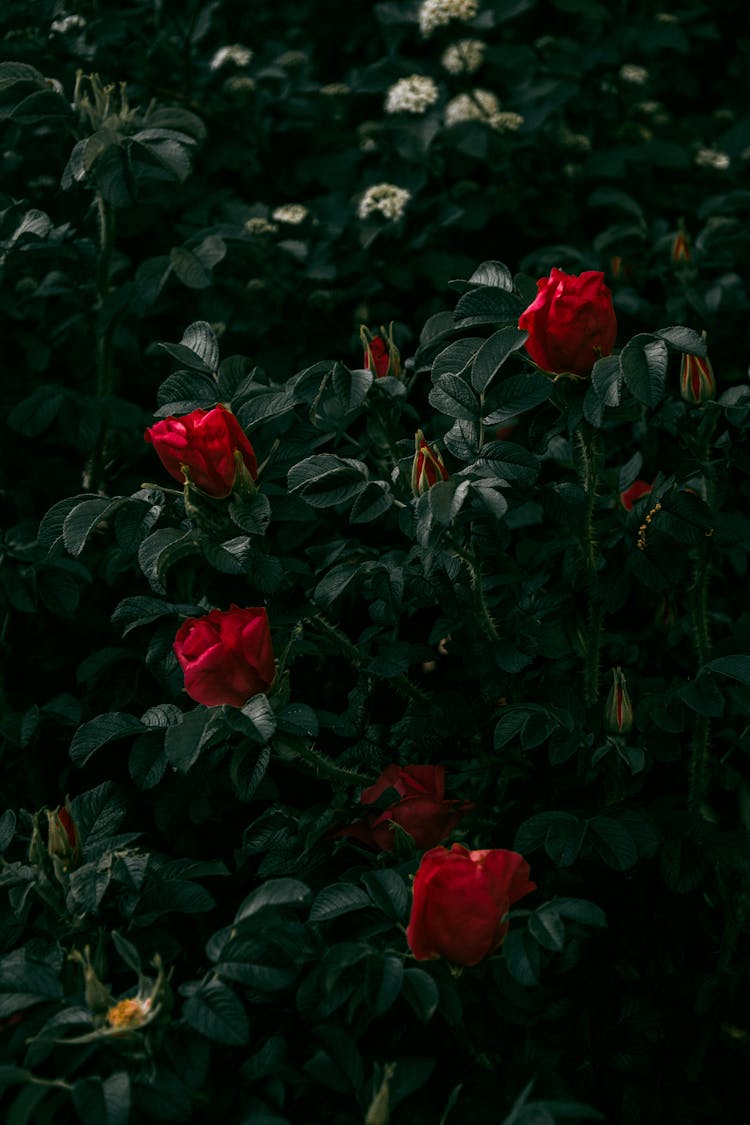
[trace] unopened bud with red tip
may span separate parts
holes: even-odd
[[[688,237],[685,231],[681,229],[675,235],[671,245],[671,259],[674,264],[690,263],[691,259],[691,252]]]
[[[632,729],[633,721],[633,710],[630,698],[627,691],[626,680],[621,668],[619,666],[612,669],[613,683],[606,701],[604,715],[604,727],[607,734],[626,734]]]
[[[449,475],[437,447],[429,445],[420,428],[415,435],[415,453],[412,466],[411,485],[414,497],[421,496],[440,480],[447,480]]]
[[[58,861],[65,872],[77,864],[80,853],[80,845],[77,827],[72,814],[69,801],[67,797],[65,804],[59,807],[53,812],[47,812],[48,826],[48,853],[57,867]]]
[[[372,371],[377,378],[388,376],[400,377],[402,373],[400,353],[393,339],[393,324],[391,323],[387,331],[381,325],[380,334],[373,334],[364,324],[360,328],[360,336],[364,351],[363,365],[365,369]]]
[[[687,402],[696,405],[715,398],[716,390],[715,378],[709,358],[686,353],[682,358],[680,377],[680,389],[681,397]]]

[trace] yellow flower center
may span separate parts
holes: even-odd
[[[110,1026],[116,1029],[125,1029],[136,1028],[142,1025],[146,1019],[148,1005],[134,999],[125,999],[120,1001],[108,1010],[106,1018]]]

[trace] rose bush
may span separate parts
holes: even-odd
[[[519,853],[503,849],[470,850],[458,843],[449,848],[435,847],[425,854],[414,879],[412,908],[407,933],[409,947],[417,960],[442,957],[457,965],[473,966],[500,947],[508,931],[507,915],[511,905],[537,888],[529,878],[529,865]]]
[[[469,801],[445,800],[445,768],[441,765],[409,765],[402,767],[394,763],[386,768],[375,783],[361,792],[360,801],[364,806],[374,805],[389,791],[394,791],[400,798],[372,816],[364,823],[351,825],[339,830],[338,834],[352,836],[371,847],[390,852],[394,850],[399,829],[408,833],[417,848],[431,848],[445,839],[463,816],[474,807]]]
[[[184,674],[185,691],[193,699],[208,706],[224,704],[241,708],[252,696],[269,691],[275,677],[275,662],[267,613],[264,608],[242,608],[232,604],[227,612],[213,609],[204,617],[186,619],[178,631],[172,647]]]
[[[529,332],[526,349],[533,361],[543,370],[555,374],[570,373],[581,376],[588,375],[597,359],[612,353],[617,335],[617,322],[611,293],[604,281],[604,273],[597,271],[585,271],[576,277],[553,267],[549,277],[537,280],[537,297],[519,317],[519,327]]]
[[[167,472],[180,483],[188,482],[209,496],[219,499],[229,496],[243,474],[254,482],[257,475],[257,462],[254,450],[233,413],[220,404],[209,410],[197,409],[181,417],[168,417],[148,428],[144,436],[146,441],[152,444]]]

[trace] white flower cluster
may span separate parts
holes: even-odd
[[[277,207],[272,213],[272,219],[280,223],[284,223],[294,225],[298,225],[303,222],[309,213],[307,208],[300,204],[287,204]]]
[[[372,186],[365,191],[359,203],[358,210],[358,217],[363,220],[374,213],[378,213],[387,220],[397,220],[401,218],[405,208],[411,197],[410,191],[389,183],[380,183]]]
[[[441,62],[445,70],[454,75],[458,75],[464,73],[473,74],[480,68],[484,60],[485,43],[477,39],[462,39],[448,46],[442,55]]]
[[[423,114],[428,107],[432,105],[438,100],[439,94],[437,86],[431,78],[415,74],[401,79],[388,89],[384,105],[385,113],[392,114],[402,112],[416,114]]]
[[[474,121],[482,123],[499,132],[517,132],[524,120],[521,115],[513,112],[501,112],[499,99],[493,92],[481,89],[476,89],[469,93],[462,93],[451,100],[447,105],[445,111],[445,122],[448,127],[462,123]]]
[[[478,0],[423,0],[419,10],[419,25],[423,35],[428,36],[438,27],[443,26],[454,20],[468,21],[474,18],[478,11]]]
[[[698,150],[694,157],[694,161],[698,166],[723,171],[729,168],[730,164],[730,156],[725,152],[713,148],[703,147]]]
[[[77,14],[72,14],[59,17],[50,26],[50,34],[55,34],[64,35],[71,31],[80,30],[86,26],[86,22],[85,18]]]
[[[234,44],[221,47],[213,54],[210,63],[210,70],[217,70],[228,64],[232,64],[238,67],[245,67],[249,64],[253,56],[253,51],[248,47],[238,44]]]
[[[649,73],[647,69],[641,66],[633,64],[624,64],[619,71],[619,77],[624,81],[636,85],[643,85],[648,81]]]

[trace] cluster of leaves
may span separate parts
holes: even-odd
[[[126,12],[45,3],[9,4],[0,87],[5,172],[0,300],[8,323],[6,526],[0,555],[3,679],[0,958],[1,1109],[10,1125],[226,1120],[240,1124],[493,1122],[732,1120],[742,1115],[731,1075],[747,1042],[748,781],[748,438],[746,233],[749,198],[737,177],[749,139],[738,93],[742,58],[716,68],[717,42],[734,13],[698,7],[671,20],[632,4],[615,13],[593,2],[553,4],[542,40],[534,4],[485,3],[475,20],[419,36],[419,4],[385,3],[353,13],[342,43],[340,5],[316,0],[309,28],[290,3],[238,16],[230,3],[131,4]],[[475,805],[453,836],[474,848],[513,847],[528,858],[539,892],[515,910],[501,954],[457,977],[443,961],[415,963],[403,935],[418,856],[408,838],[381,856],[336,833],[362,814],[357,795],[391,762],[445,764],[449,795]],[[553,380],[528,364],[517,320],[550,266],[607,269],[620,321],[619,347],[583,381]],[[185,697],[172,643],[181,620],[232,604],[267,606],[280,666],[273,691],[240,708],[196,706]],[[220,403],[231,406],[263,465],[255,496],[216,501],[175,492],[141,435],[151,420]],[[359,365],[358,319],[398,320],[405,375],[379,378]],[[475,86],[492,89],[524,125],[503,135],[480,122],[445,125],[446,99]],[[388,88],[414,72],[436,79],[440,99],[422,115],[384,113]],[[696,407],[679,399],[679,363],[711,352],[719,396]],[[358,219],[361,192],[383,180],[411,191],[402,220]],[[441,449],[449,478],[413,497],[411,467],[417,429]],[[477,75],[450,75],[439,62],[445,46],[466,35],[486,40],[486,61]],[[612,732],[605,704],[611,668],[623,668],[635,715],[631,731]],[[44,816],[68,794],[79,841],[62,860]],[[213,65],[220,46],[238,41],[255,52],[246,62]],[[285,226],[272,212],[289,202],[307,207],[306,218]],[[728,169],[694,162],[702,146],[727,152]],[[627,512],[619,497],[639,478],[652,488]],[[130,1026],[109,1014],[129,1000],[142,1006]],[[480,258],[488,241],[523,273]],[[682,218],[690,252],[675,252]]]

